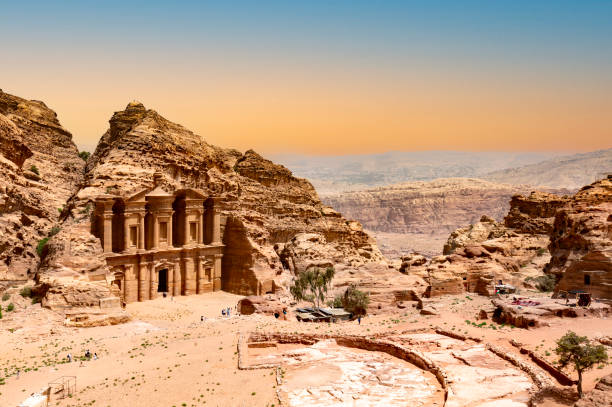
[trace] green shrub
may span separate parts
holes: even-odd
[[[61,228],[58,226],[54,226],[50,231],[48,236],[51,237],[57,234],[61,231]]]
[[[14,308],[15,308],[13,303],[9,303],[9,305],[7,307],[7,311],[10,312],[14,310]]]
[[[341,295],[339,295],[334,298],[334,299],[327,302],[327,305],[331,307],[332,308],[342,308],[343,306],[342,300],[343,296]]]
[[[529,277],[525,279],[526,282],[530,281],[534,282],[537,289],[542,292],[549,292],[553,291],[556,283],[556,278],[552,275],[542,275],[544,276],[533,277]]]
[[[32,301],[31,302],[32,304],[36,304],[41,302],[41,298],[37,297],[32,297]]]
[[[539,256],[543,256],[546,252],[547,254],[547,249],[545,248],[540,248],[538,249],[537,250],[537,255]]]
[[[345,310],[351,313],[356,316],[365,316],[367,313],[367,308],[370,302],[369,295],[357,289],[355,285],[350,285],[346,290],[342,298],[342,304]]]
[[[36,174],[36,175],[40,175],[40,173],[38,169],[35,165],[33,165],[30,167],[30,171]]]
[[[0,304],[0,319],[2,319],[2,307]]]
[[[5,293],[4,295],[3,293],[2,300],[3,301],[7,301],[10,297],[11,296],[7,293]]]
[[[25,298],[31,298],[32,296],[32,289],[30,286],[26,286],[25,288],[24,286],[20,292],[20,295]]]
[[[90,152],[86,151],[83,151],[79,152],[79,157],[85,161],[87,161],[91,154]]]
[[[40,258],[42,256],[44,248],[49,240],[49,238],[47,237],[42,239],[38,242],[36,250]]]

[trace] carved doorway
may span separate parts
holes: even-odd
[[[157,273],[159,273],[158,278],[158,285],[157,292],[168,292],[168,269],[162,269]]]

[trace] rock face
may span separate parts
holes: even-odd
[[[38,268],[39,258],[36,250],[38,242],[58,230],[52,228],[57,227],[67,199],[74,193],[82,177],[84,162],[78,155],[78,150],[72,141],[71,134],[62,127],[55,113],[42,102],[26,100],[0,91],[0,285],[13,281],[22,281],[34,276]]]
[[[380,247],[388,257],[397,258],[415,251],[431,257],[441,254],[439,244],[432,248],[430,242],[443,242],[448,234],[467,224],[476,224],[483,215],[500,222],[509,213],[511,196],[532,192],[533,188],[525,185],[498,184],[478,179],[462,178],[449,178],[425,182],[415,182],[395,185],[360,191],[347,192],[340,195],[323,195],[323,201],[349,217],[360,221],[366,229],[375,233]],[[514,208],[519,202],[512,202]],[[516,224],[521,224],[522,220],[517,220]]]
[[[556,275],[559,279],[555,291],[566,290],[583,290],[590,293],[595,297],[612,299],[612,175],[608,177],[584,187],[569,200],[566,206],[557,211],[554,221],[549,248],[552,257],[545,271]]]
[[[83,280],[108,280],[108,270],[102,258],[100,242],[91,233],[91,209],[95,197],[106,194],[125,194],[152,186],[154,173],[161,173],[158,186],[168,193],[187,188],[197,190],[206,196],[213,196],[220,202],[223,249],[221,286],[223,290],[244,295],[261,295],[286,286],[292,275],[314,265],[329,261],[355,265],[383,262],[383,258],[375,244],[357,222],[349,222],[338,213],[322,204],[309,181],[294,177],[289,170],[263,158],[252,150],[245,153],[209,145],[199,136],[179,125],[171,122],[137,102],[132,102],[122,111],[116,112],[110,120],[110,128],[102,137],[94,153],[88,161],[82,186],[68,202],[66,219],[59,234],[51,240],[44,270],[50,274],[70,275]]]
[[[476,223],[484,213],[499,221],[508,213],[510,197],[518,193],[523,193],[531,189],[526,186],[521,187],[493,183],[477,179],[463,178],[448,178],[425,182],[416,182],[394,185],[361,191],[346,192],[341,195],[327,195],[323,197],[324,202],[349,217],[360,221],[367,230],[402,233],[417,233],[426,235],[437,232],[448,233],[468,223]]]
[[[610,374],[601,378],[592,391],[585,394],[574,406],[577,407],[604,407],[612,405],[612,374]]]
[[[550,258],[546,248],[549,242],[549,237],[546,233],[551,223],[549,208],[564,199],[555,195],[534,193],[530,197],[514,196],[511,202],[511,208],[504,225],[487,216],[483,216],[477,223],[460,228],[451,233],[444,247],[444,255],[435,257],[427,264],[421,267],[410,267],[409,272],[422,276],[430,284],[424,296],[432,297],[445,294],[459,294],[465,292],[473,292],[482,295],[490,295],[494,293],[494,285],[499,281],[519,287],[527,285],[526,278],[542,276],[543,268]]]
[[[550,235],[552,231],[555,217],[557,210],[566,205],[569,199],[567,196],[560,196],[543,192],[536,191],[527,196],[517,195],[513,196],[510,202],[510,209],[504,220],[506,226],[517,230],[524,233],[539,234],[545,234]]]

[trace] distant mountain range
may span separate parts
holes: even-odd
[[[612,148],[568,156],[557,157],[537,163],[514,168],[505,169],[492,172],[482,177],[487,180],[515,185],[520,184],[526,184],[556,188],[578,189],[612,173]]]
[[[576,189],[604,176],[608,172],[612,172],[612,149],[608,149],[581,154],[565,155],[557,152],[540,152],[534,153],[429,151],[417,152],[390,152],[381,154],[334,156],[273,155],[272,159],[285,165],[297,176],[309,179],[321,195],[333,194],[344,191],[353,191],[394,184],[418,181],[428,181],[440,178],[480,178],[507,184],[520,185],[546,186],[556,188]]]

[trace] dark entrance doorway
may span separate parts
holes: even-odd
[[[168,271],[167,269],[163,269],[159,271],[158,282],[158,287],[157,291],[160,292],[167,292],[168,290]]]

